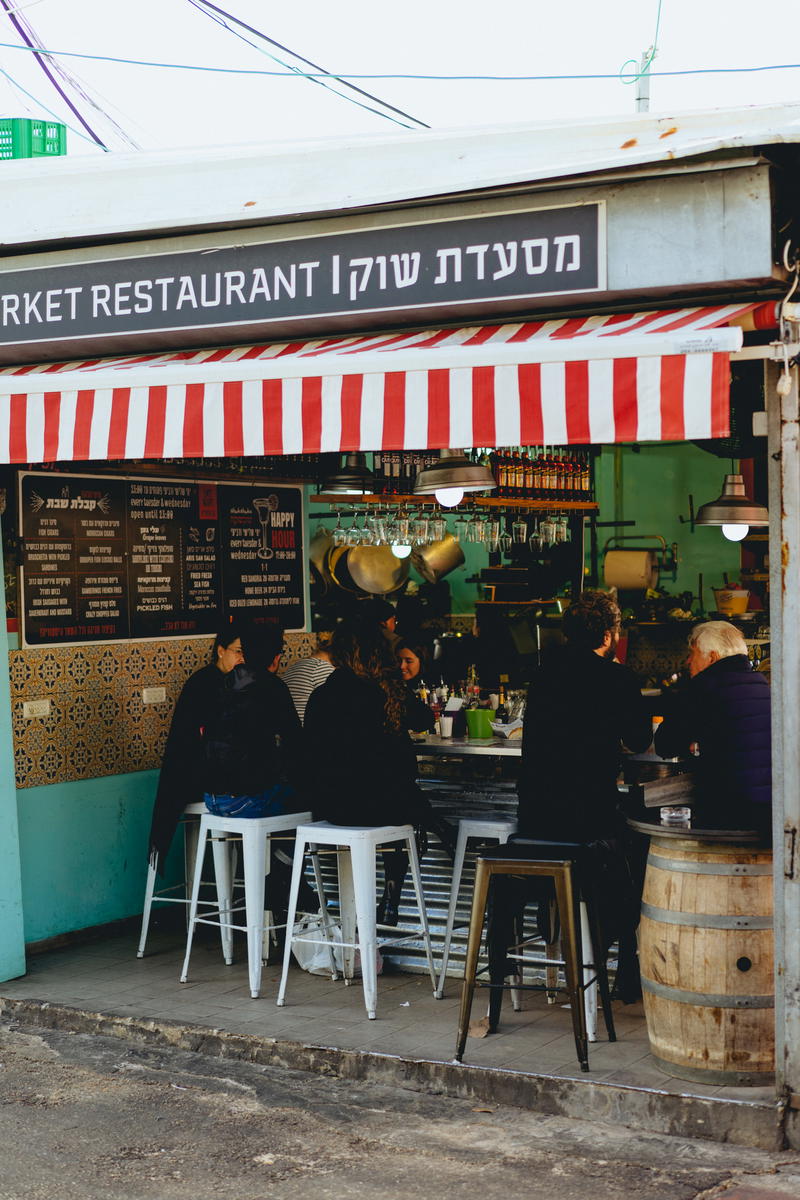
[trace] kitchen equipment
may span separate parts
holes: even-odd
[[[409,559],[397,559],[388,546],[361,546],[348,549],[346,555],[337,562],[334,577],[336,582],[347,590],[365,593],[371,595],[384,595],[395,591],[404,585],[409,575]]]
[[[449,533],[443,539],[412,550],[411,563],[426,582],[436,583],[465,562],[465,557],[460,545],[454,536]]]
[[[643,590],[656,588],[658,580],[658,566],[655,553],[650,550],[637,550],[613,549],[606,552],[604,564],[604,579],[606,587],[616,587],[622,590]]]
[[[332,585],[332,580],[326,564],[326,554],[333,544],[332,532],[327,528],[319,526],[314,533],[309,544],[309,560],[314,571],[327,587]]]
[[[659,572],[662,576],[670,573],[675,580],[678,561],[678,543],[673,543],[668,547],[662,535],[614,535],[604,545],[604,580],[607,587],[616,587],[621,590],[641,590],[654,589],[658,586]],[[652,545],[631,549],[620,548],[619,542],[641,540],[658,543],[658,547]]]
[[[747,611],[750,593],[748,589],[734,588],[713,588],[715,598],[716,610],[720,615],[726,616],[743,614]]]

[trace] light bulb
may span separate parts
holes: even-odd
[[[410,554],[412,548],[410,544],[398,543],[393,543],[391,546],[392,553],[396,558],[401,559],[407,558]]]
[[[743,540],[747,535],[750,527],[746,524],[722,524],[721,529],[723,536],[730,541],[737,542]]]
[[[437,501],[444,507],[455,507],[461,502],[464,496],[464,490],[459,487],[445,487],[436,489],[434,494]]]

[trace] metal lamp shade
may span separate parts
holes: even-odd
[[[360,495],[371,492],[374,487],[374,476],[367,466],[364,453],[359,452],[345,454],[345,462],[341,470],[324,480],[321,486],[322,492],[327,494]]]
[[[750,500],[746,493],[743,476],[736,474],[726,474],[722,494],[715,500],[701,506],[696,515],[695,523],[699,525],[726,525],[745,524],[749,526],[765,526],[769,524],[769,515],[765,507]]]
[[[415,481],[413,491],[415,495],[431,495],[441,489],[460,489],[466,492],[478,492],[494,490],[497,486],[493,475],[487,467],[471,462],[462,452],[444,449],[440,451],[440,461],[432,466],[426,468],[419,472]]]

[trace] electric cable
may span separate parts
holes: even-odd
[[[188,0],[192,6],[252,47],[267,55],[263,48],[246,39],[237,31],[225,24],[224,20],[232,21],[244,29],[316,70],[323,70],[318,65],[282,44],[268,35],[239,19],[239,18],[207,0]],[[431,128],[426,123],[336,75],[325,73],[328,78],[335,79],[346,87],[423,128]],[[329,87],[334,94],[378,115],[402,124],[387,114],[362,103]],[[267,56],[285,66],[294,73],[303,76],[303,72],[291,64],[284,63],[271,54]],[[324,79],[306,76],[310,81],[326,86]]]
[[[635,59],[626,60],[619,69],[619,78],[622,83],[628,85],[635,83],[646,74],[657,53],[662,9],[662,0],[658,0],[655,31],[652,44],[646,52],[646,60],[638,71],[629,78],[624,78],[626,69],[632,64],[637,67]]]
[[[152,68],[214,74],[292,78],[298,75],[308,79],[336,79],[342,81],[353,79],[392,79],[443,82],[559,82],[619,80],[619,72],[578,73],[541,75],[531,74],[491,74],[439,74],[388,72],[273,71],[256,68],[218,67],[209,65],[134,59],[117,56],[90,54],[85,52],[50,49],[42,50],[15,43],[0,42],[0,49],[33,53],[39,56],[62,57]],[[705,67],[651,72],[651,78],[683,77],[701,75],[728,75],[800,69],[799,63],[765,64],[754,66],[709,68]]]
[[[26,89],[6,70],[0,67],[0,74],[18,91],[31,101],[41,110],[58,122],[64,124],[67,129],[78,137],[92,145],[96,145],[93,139],[89,137],[79,129],[65,120],[62,115],[56,113],[43,102]]]
[[[67,87],[71,88],[78,98],[91,108],[100,116],[109,123],[120,139],[131,149],[141,149],[138,145],[109,113],[99,104],[87,90],[87,85],[57,60],[53,60],[50,65],[53,72],[58,75]],[[44,52],[46,51],[44,44],[30,21],[24,15],[15,24],[26,37],[28,44],[35,46]]]
[[[35,54],[37,63],[81,124],[87,131],[94,142],[107,152],[108,148],[100,137],[89,124],[60,85],[50,65],[46,62],[42,49],[33,45],[22,22],[14,13],[13,5],[7,0],[0,0],[0,5],[29,50]]]

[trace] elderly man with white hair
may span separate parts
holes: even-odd
[[[685,757],[694,777],[697,814],[696,823],[714,824],[730,828],[757,828],[768,840],[771,826],[771,750],[770,689],[765,677],[751,668],[744,639],[737,627],[726,621],[709,621],[695,627],[690,634],[687,660],[690,677],[685,689],[677,690],[656,739],[656,751],[664,757]]]

